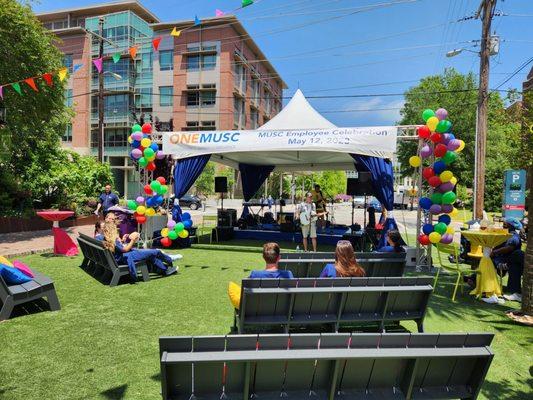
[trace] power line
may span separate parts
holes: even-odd
[[[530,58],[523,63],[503,81],[494,89],[491,91],[495,91],[497,90],[519,73],[532,62],[533,62],[533,57]]]

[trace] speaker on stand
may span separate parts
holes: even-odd
[[[357,178],[347,178],[347,186],[346,193],[352,197],[352,228],[354,225],[354,212],[355,208],[354,197],[357,196],[364,196],[364,227],[366,227],[367,196],[372,194],[373,190],[371,182],[371,172],[357,172]],[[363,236],[363,242],[362,247],[365,248],[365,236]]]
[[[215,192],[221,194],[221,206],[222,210],[224,209],[223,204],[224,197],[224,193],[227,193],[228,190],[227,177],[223,176],[217,176],[219,177],[215,177]]]

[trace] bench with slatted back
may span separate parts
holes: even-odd
[[[112,277],[110,281],[110,286],[117,286],[122,276],[129,276],[129,269],[127,265],[119,265],[111,252],[104,247],[101,241],[80,233],[77,239],[84,258],[81,267],[88,270],[91,269],[93,274],[100,270],[101,270],[105,273],[111,273]],[[140,271],[142,278],[145,282],[150,280],[148,268],[144,261],[136,264],[138,273]]]
[[[47,298],[51,311],[57,311],[61,309],[59,301],[55,290],[54,283],[52,279],[38,272],[33,271],[34,277],[31,281],[22,284],[12,285],[8,285],[0,274],[0,300],[2,304],[0,311],[0,321],[5,320],[9,318],[15,306],[43,298]]]
[[[304,328],[309,331],[321,329],[323,324],[328,324],[337,332],[340,327],[350,327],[358,325],[378,325],[380,331],[384,331],[386,325],[398,325],[399,321],[412,320],[416,322],[419,332],[423,332],[423,322],[432,288],[432,277],[390,277],[386,278],[307,278],[285,279],[244,279],[242,283],[240,305],[234,316],[234,329],[239,333],[254,332],[275,326],[282,327],[287,333],[291,327]]]
[[[392,277],[403,276],[406,264],[406,253],[366,252],[356,252],[356,259],[359,265],[364,268],[367,277]],[[281,254],[281,258],[278,267],[279,269],[290,270],[293,274],[295,278],[306,277],[319,277],[322,270],[326,264],[335,262],[334,253],[330,252],[318,252],[314,253],[287,253]]]
[[[159,338],[162,394],[163,400],[185,400],[196,399],[209,400],[232,399],[236,400],[261,399],[309,399],[326,400],[340,399],[476,399],[493,358],[490,346],[493,335],[484,333],[476,334],[344,334],[243,335],[202,337],[163,337]]]

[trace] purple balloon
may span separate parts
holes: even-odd
[[[159,159],[159,160],[164,158],[165,156],[165,154],[160,150],[159,149],[156,153],[156,158]]]
[[[139,141],[142,140],[143,136],[142,132],[136,132],[131,135],[133,140]]]
[[[457,150],[460,147],[461,143],[460,141],[456,139],[453,139],[449,141],[447,145],[448,150],[453,151]]]
[[[168,229],[173,230],[176,224],[177,223],[173,220],[169,220],[171,221],[168,221],[167,226]]]
[[[429,211],[433,214],[439,214],[443,211],[440,210],[442,209],[441,205],[435,204],[434,204],[429,208],[431,209]]]
[[[449,135],[450,134],[444,133],[446,134],[442,134],[442,143],[446,145],[448,144],[451,139]]]
[[[136,198],[136,202],[139,204],[143,204],[145,201],[144,197],[143,196],[139,196]]]
[[[442,235],[441,239],[441,243],[445,244],[449,244],[453,242],[453,236],[451,234],[445,233],[447,234]]]
[[[441,212],[444,213],[448,214],[452,212],[453,210],[453,205],[449,204],[443,204],[441,208]]]
[[[453,183],[449,182],[445,182],[440,185],[438,189],[439,189],[439,192],[445,193],[453,190],[455,186]]]
[[[431,148],[427,145],[424,145],[421,150],[420,153],[421,157],[423,158],[427,158],[431,156],[433,152],[432,152]]]
[[[443,108],[440,108],[436,110],[435,114],[439,120],[443,120],[447,118],[448,114],[447,110]]]
[[[142,157],[142,155],[143,155],[141,150],[137,148],[136,148],[131,151],[131,155],[134,159],[138,159]]]

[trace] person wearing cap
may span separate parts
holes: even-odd
[[[521,301],[521,282],[524,266],[524,253],[521,249],[521,241],[519,232],[522,228],[522,224],[515,218],[506,218],[504,221],[504,228],[508,229],[512,236],[503,244],[494,248],[491,254],[491,257],[495,266],[501,273],[503,277],[507,271],[509,274],[507,290],[510,294],[502,296],[507,300],[514,301]]]

